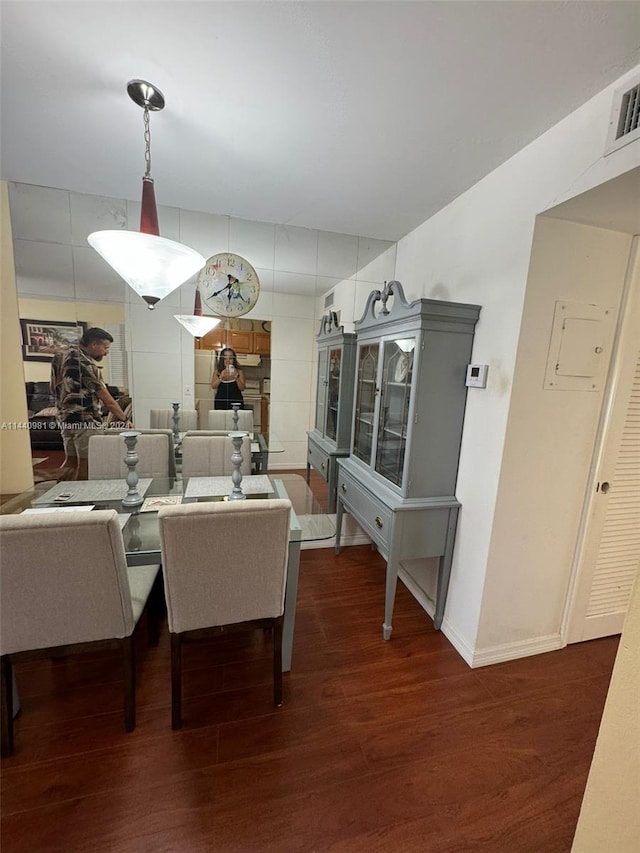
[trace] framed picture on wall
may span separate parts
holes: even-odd
[[[23,351],[23,361],[49,362],[57,349],[77,344],[87,328],[87,322],[70,322],[21,319]]]

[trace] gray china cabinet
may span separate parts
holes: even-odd
[[[350,446],[355,360],[355,334],[344,332],[344,327],[339,325],[335,311],[323,316],[316,338],[318,350],[317,373],[317,390],[315,414],[315,427],[308,435],[307,478],[309,482],[311,468],[315,469],[328,483],[328,513],[336,512],[337,458],[349,456]]]
[[[420,298],[407,304],[400,282],[392,281],[369,295],[365,311],[355,326],[357,342],[351,452],[348,458],[338,460],[338,494],[336,550],[339,554],[343,511],[349,511],[387,561],[385,608],[383,638],[391,638],[392,617],[398,571],[423,558],[439,557],[437,585],[433,607],[435,628],[441,627],[446,600],[459,507],[455,490],[466,397],[466,370],[470,360],[474,331],[480,312],[480,306]]]

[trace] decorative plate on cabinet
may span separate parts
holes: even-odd
[[[245,259],[232,253],[219,253],[209,258],[198,276],[198,284],[203,301],[216,316],[225,317],[239,317],[250,311],[255,305],[259,297],[260,287],[258,276],[252,265]]]

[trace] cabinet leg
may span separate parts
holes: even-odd
[[[390,639],[392,632],[392,625],[393,611],[396,591],[398,570],[397,563],[391,560],[387,563],[386,578],[385,601],[385,619],[383,625],[383,639],[386,641]]]
[[[436,597],[436,604],[434,616],[434,629],[440,630],[443,619],[450,579],[452,560],[457,524],[459,508],[455,507],[450,509],[446,540],[445,543],[445,550],[439,561],[437,590]]]
[[[336,529],[335,550],[335,554],[338,555],[341,553],[341,531],[342,523],[343,507],[342,503],[338,497],[336,508]]]
[[[306,469],[306,482],[308,486],[310,483],[310,476],[311,466],[309,462],[307,462]]]

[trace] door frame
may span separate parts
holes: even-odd
[[[630,248],[624,285],[613,341],[612,352],[594,446],[571,568],[569,584],[560,629],[562,645],[581,641],[584,617],[593,579],[593,573],[589,571],[585,561],[585,553],[589,545],[590,528],[597,498],[598,479],[613,415],[613,411],[619,389],[619,383],[623,360],[626,354],[626,348],[632,345],[630,332],[631,314],[635,301],[640,302],[640,236],[635,235]]]

